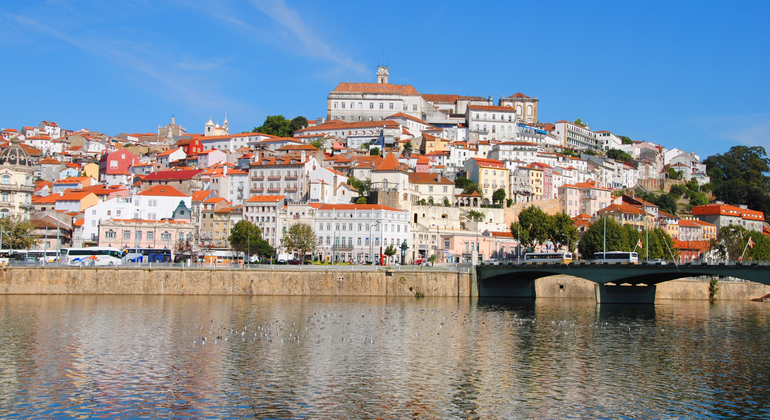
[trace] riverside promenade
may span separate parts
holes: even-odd
[[[110,268],[76,268],[59,266],[37,267],[0,267],[0,294],[9,295],[212,295],[315,296],[452,297],[465,298],[480,297],[475,272],[469,266],[431,267],[399,266],[388,267],[344,266],[261,266],[255,268],[235,268],[146,266]],[[536,298],[576,298],[595,299],[595,283],[585,279],[563,275],[539,278],[535,283]],[[709,300],[709,282],[701,279],[682,279],[657,284],[656,302],[663,300]],[[738,281],[719,281],[718,300],[752,300],[770,294],[770,286],[752,282]]]

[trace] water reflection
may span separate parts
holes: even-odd
[[[651,418],[674,417],[767,417],[769,367],[765,357],[769,342],[768,305],[745,302],[668,302],[654,306],[596,306],[592,300],[539,299],[535,301],[359,298],[112,296],[0,296],[0,415],[12,417],[122,416],[238,418],[248,416],[276,418],[449,418],[616,417]]]

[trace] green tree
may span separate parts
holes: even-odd
[[[451,207],[451,204],[448,198],[445,197],[443,203],[445,207]]]
[[[579,157],[577,153],[574,150],[570,149],[562,149],[561,153],[566,156],[575,157]]]
[[[292,120],[288,120],[282,115],[277,115],[273,116],[268,116],[262,125],[254,128],[252,132],[265,134],[282,137],[291,137],[294,132],[302,128],[306,127],[308,123],[306,118],[301,116],[297,117]]]
[[[369,149],[369,151],[370,155],[374,155],[378,156],[381,155],[380,150],[378,147],[373,147]]]
[[[664,211],[670,214],[675,215],[677,211],[677,197],[673,195],[669,194],[663,194],[658,197],[654,202],[659,208],[659,209]]]
[[[410,139],[404,145],[403,149],[404,153],[406,156],[410,156],[412,152],[413,148],[413,146]]]
[[[317,243],[317,238],[313,230],[309,225],[302,223],[296,223],[290,227],[281,240],[282,244],[285,248],[298,251],[301,260],[303,259],[307,252],[311,252],[315,250]]]
[[[467,178],[463,177],[457,177],[455,180],[455,187],[464,189],[467,186],[473,182]]]
[[[607,157],[613,159],[617,161],[624,162],[628,161],[632,159],[632,156],[628,153],[624,151],[616,149],[612,148],[614,149],[609,149],[606,154]]]
[[[392,257],[397,254],[398,251],[397,250],[394,245],[391,244],[383,251],[385,255],[387,255],[389,258]]]
[[[598,155],[596,151],[592,149],[589,149],[583,152],[584,153],[587,155],[594,156]]]
[[[476,183],[470,183],[464,188],[462,194],[471,194],[475,191],[478,192],[483,198],[483,192],[480,186]]]
[[[38,243],[38,239],[31,236],[34,226],[30,220],[25,220],[18,216],[12,216],[0,218],[0,226],[3,230],[2,243],[0,246],[4,249],[29,249]]]
[[[298,131],[307,127],[308,125],[308,121],[305,117],[301,116],[297,116],[299,117],[296,117],[290,121],[290,128],[292,132],[292,133]]]
[[[531,206],[518,213],[519,224],[529,232],[527,245],[533,247],[537,244],[542,244],[551,239],[551,235],[554,230],[554,217],[547,214],[538,207]]]
[[[325,150],[326,139],[325,137],[320,139],[314,140],[308,143],[310,145],[321,151]]]
[[[368,202],[367,197],[359,197],[356,202],[356,204],[367,204]]]
[[[262,238],[261,231],[259,227],[248,221],[242,220],[235,224],[231,229],[229,240],[230,245],[235,251],[245,253],[249,255],[254,255],[267,256],[273,254],[272,248],[267,241]]]
[[[492,200],[493,198],[493,203],[501,203],[501,205],[506,198],[506,194],[505,189],[501,188],[496,190],[493,193]]]
[[[527,252],[526,245],[531,243],[529,236],[529,230],[523,227],[517,222],[512,222],[510,228],[511,233],[516,240],[519,241],[522,246],[521,253]]]
[[[581,126],[581,127],[585,127],[586,125],[582,120],[581,118],[577,118],[575,121],[575,124]]]
[[[682,174],[680,171],[676,171],[674,168],[670,167],[667,170],[668,178],[673,180],[677,180],[682,179]]]
[[[617,136],[621,139],[622,143],[622,144],[627,145],[633,144],[633,140],[630,138],[626,136]]]
[[[669,193],[674,196],[678,198],[683,196],[686,192],[686,187],[682,184],[675,184],[671,186]]]
[[[709,202],[708,196],[706,193],[700,192],[692,192],[690,198],[690,205],[694,206],[707,205]]]
[[[686,187],[690,190],[693,191],[698,192],[702,191],[696,179],[692,178],[691,180],[686,183]]]
[[[360,197],[368,197],[370,193],[371,189],[371,179],[359,180],[353,176],[349,176],[347,182],[347,184],[355,188],[358,192]]]
[[[432,254],[428,259],[428,260],[431,264],[431,266],[434,266],[434,264],[437,260],[438,258],[436,254]]]
[[[470,221],[481,222],[485,220],[485,216],[484,213],[480,212],[481,211],[470,210],[467,215],[467,216]]]
[[[591,225],[583,234],[580,240],[579,247],[580,255],[582,259],[593,259],[596,252],[602,252],[604,249],[605,227],[606,220],[606,251],[632,251],[627,246],[627,241],[623,230],[614,219],[604,216]]]
[[[766,220],[770,220],[770,197],[767,193],[770,189],[770,178],[766,175],[770,170],[770,161],[767,157],[764,147],[734,146],[729,152],[708,157],[705,161],[707,172],[711,179],[711,189],[715,199],[733,204],[743,204],[754,210],[761,211],[765,214]]]
[[[578,240],[578,230],[574,224],[574,220],[565,213],[561,212],[553,216],[553,220],[551,236],[552,240],[557,247],[566,246],[570,251],[574,251]]]

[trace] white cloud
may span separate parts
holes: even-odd
[[[287,6],[283,0],[252,0],[255,7],[286,29],[285,39],[302,52],[302,55],[331,62],[361,74],[366,74],[366,67],[352,58],[325,42],[319,34],[314,32],[310,27],[301,17],[297,11]]]
[[[702,132],[712,138],[725,141],[731,141],[736,143],[745,145],[770,147],[770,114],[746,114],[742,115],[721,115],[692,119],[687,122],[693,125],[695,129]]]

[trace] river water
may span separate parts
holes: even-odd
[[[403,299],[369,298],[125,296],[0,296],[0,416],[43,418],[97,417],[148,418],[179,417],[202,418],[534,418],[770,418],[770,305],[762,303],[665,301],[654,306],[596,306],[592,300],[540,299],[535,302],[484,301],[450,298]]]

